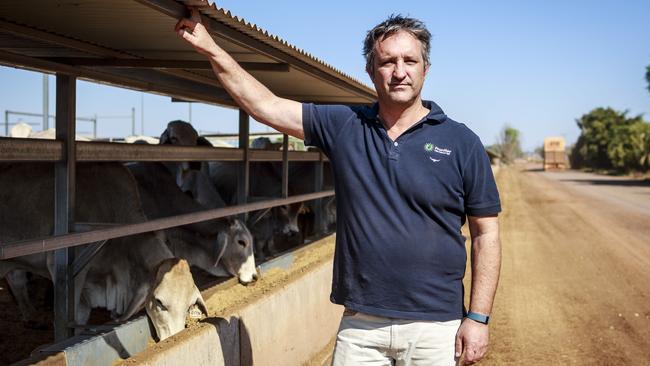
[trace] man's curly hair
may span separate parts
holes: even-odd
[[[403,16],[399,14],[392,14],[387,19],[376,26],[368,32],[364,41],[363,54],[366,60],[366,67],[371,71],[374,59],[374,46],[377,41],[380,41],[400,31],[404,31],[409,33],[419,40],[421,44],[422,56],[425,66],[430,64],[429,56],[431,35],[423,22],[417,19]]]

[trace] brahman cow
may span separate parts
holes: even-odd
[[[163,240],[152,232],[109,240],[75,277],[75,321],[79,324],[86,324],[92,308],[99,307],[108,309],[116,321],[124,321],[144,307],[155,327],[159,339],[164,339],[183,329],[188,309],[196,306],[207,314],[205,304],[192,278],[187,262],[174,256]],[[51,163],[16,163],[0,165],[0,242],[11,242],[53,235],[54,211],[54,169]],[[122,164],[108,163],[86,164],[77,164],[77,181],[75,215],[75,222],[126,224],[144,222],[146,218],[142,210],[136,182],[130,172]],[[4,277],[9,271],[29,271],[54,280],[53,253],[48,252],[0,261],[0,277]],[[18,302],[28,300],[25,287],[11,282],[11,274],[8,279]],[[22,311],[29,311],[31,306],[29,302],[18,304]]]
[[[242,284],[247,284],[253,282],[257,279],[257,275],[253,253],[253,240],[250,233],[244,224],[239,219],[223,218],[196,223],[166,231],[168,243],[175,255],[187,259],[189,263],[215,276],[236,276]],[[145,215],[150,219],[158,218],[203,211],[207,208],[194,200],[179,189],[172,176],[162,163],[132,163],[127,166],[137,181],[142,205]],[[210,197],[212,203],[210,208],[220,208],[226,206],[220,196],[214,192],[214,196]],[[192,170],[189,174],[200,174]],[[192,178],[200,181],[200,176]]]
[[[191,195],[197,201],[206,207],[213,208],[223,207],[223,201],[214,196],[224,197],[226,204],[231,205],[237,204],[236,200],[240,163],[234,162],[215,162],[203,163],[199,162],[181,163],[170,162],[164,164],[174,177],[178,186],[185,192]],[[255,258],[262,259],[266,255],[275,253],[274,238],[281,236],[287,240],[293,241],[300,240],[297,217],[303,203],[297,203],[290,205],[280,206],[261,212],[252,212],[247,225],[253,236],[255,244]],[[272,163],[262,162],[256,162],[250,164],[250,195],[265,198],[279,197],[281,192],[281,172]],[[160,143],[184,146],[212,146],[208,140],[198,135],[197,131],[187,122],[177,120],[168,123],[166,130],[161,134]],[[265,148],[263,144],[257,148]]]

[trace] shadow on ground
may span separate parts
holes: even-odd
[[[560,181],[571,182],[582,184],[598,185],[609,186],[616,186],[633,187],[637,186],[642,187],[650,187],[650,179],[638,180],[628,180],[600,179],[560,179]]]

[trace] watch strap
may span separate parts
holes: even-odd
[[[478,322],[487,325],[489,321],[489,316],[473,312],[468,312],[466,316],[466,317],[470,319]]]

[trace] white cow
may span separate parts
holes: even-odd
[[[32,131],[32,127],[26,123],[22,122],[19,122],[11,128],[9,136],[13,138],[25,138],[29,137]]]
[[[55,128],[51,128],[46,130],[42,131],[33,132],[29,134],[29,138],[54,140],[56,137],[56,132]],[[91,141],[91,139],[83,136],[77,135],[75,138],[76,141]]]
[[[75,278],[75,300],[76,308],[75,321],[79,324],[86,324],[92,308],[101,307],[110,310],[115,321],[126,320],[144,307],[156,329],[158,337],[162,340],[183,329],[188,309],[195,306],[207,314],[206,306],[192,278],[187,261],[176,258],[164,242],[152,232],[109,240]],[[0,242],[11,242],[50,235],[53,233],[54,193],[53,165],[46,163],[18,163],[14,164],[0,164],[0,215]],[[141,207],[136,183],[129,171],[121,164],[104,163],[100,164],[78,164],[75,216],[77,222],[91,222],[124,224],[142,222],[146,219]],[[0,278],[14,270],[14,277],[10,274],[6,277],[19,302],[21,310],[29,312],[31,306],[26,295],[26,288],[19,282],[12,282],[12,277],[23,278],[26,270],[55,280],[51,252],[0,261]]]

